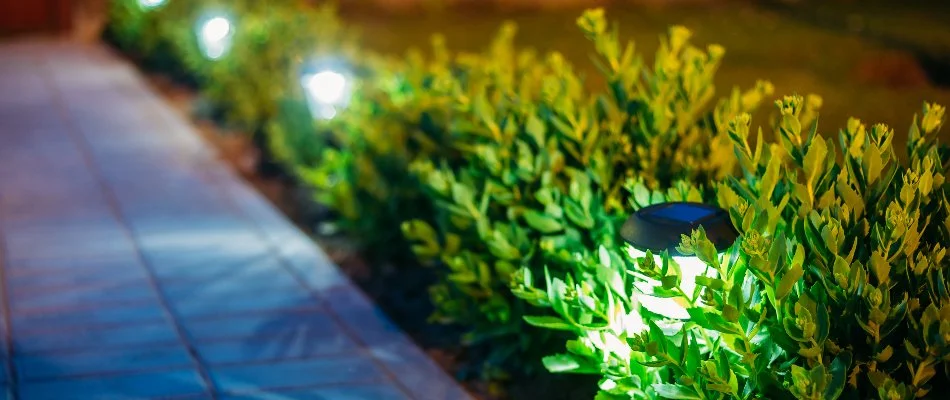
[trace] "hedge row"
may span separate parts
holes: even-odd
[[[946,249],[950,242],[950,150],[937,139],[946,109],[929,103],[912,120],[906,145],[895,145],[893,129],[852,119],[835,140],[816,131],[820,96],[774,98],[771,83],[760,81],[717,98],[713,79],[725,52],[721,46],[696,47],[687,28],[671,27],[652,60],[645,59],[609,25],[602,10],[586,11],[577,21],[607,86],[594,91],[563,56],[513,47],[515,25],[505,25],[482,53],[451,52],[437,35],[428,49],[389,59],[358,48],[358,39],[327,6],[313,7],[302,1],[175,1],[147,10],[133,0],[115,0],[112,26],[125,49],[148,55],[166,49],[200,84],[200,88],[236,125],[265,137],[268,149],[313,191],[315,200],[338,211],[340,225],[372,251],[411,252],[441,278],[430,290],[437,321],[469,327],[466,344],[490,350],[483,364],[489,377],[542,365],[552,372],[601,376],[599,399],[667,398],[676,399],[847,399],[928,397],[950,384],[950,301]],[[701,229],[683,237],[679,252],[696,256],[704,272],[687,273],[682,258],[634,251],[618,235],[620,224],[635,210],[664,201],[703,201],[726,209],[741,237],[720,255]],[[333,58],[348,66],[355,83],[348,106],[328,120],[311,117],[298,77],[310,57]],[[201,56],[195,37],[196,21],[217,8],[234,20],[233,49],[216,61]],[[751,127],[751,113],[774,101],[771,136]],[[651,298],[671,299],[682,307],[674,316],[648,306]]]

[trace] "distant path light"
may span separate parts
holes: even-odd
[[[229,19],[223,16],[218,15],[204,20],[197,29],[197,33],[200,46],[206,57],[213,60],[220,58],[231,48],[231,38],[234,32],[233,26]]]
[[[138,0],[140,6],[145,9],[150,9],[158,7],[162,5],[167,1],[165,0]]]
[[[717,207],[699,203],[681,202],[671,202],[652,205],[639,210],[626,221],[621,230],[621,236],[629,245],[627,249],[628,255],[635,258],[643,258],[651,250],[658,265],[662,264],[661,253],[666,250],[681,269],[681,278],[680,288],[691,297],[696,287],[696,278],[700,276],[713,277],[717,274],[696,256],[681,254],[677,249],[681,242],[682,235],[690,235],[693,230],[703,227],[707,237],[720,253],[732,246],[738,237],[727,212]],[[660,282],[638,282],[635,286],[645,295],[639,299],[644,308],[654,313],[673,319],[689,319],[685,305],[673,299],[651,296],[653,287],[658,286]]]
[[[346,106],[350,99],[352,90],[352,79],[347,68],[340,63],[324,60],[324,62],[316,63],[311,63],[303,68],[300,77],[300,83],[303,90],[310,110],[314,118],[327,120],[332,119]]]
[[[202,30],[202,35],[204,39],[210,42],[217,42],[225,39],[231,33],[231,24],[225,17],[214,17],[206,22]]]
[[[344,97],[347,83],[346,78],[343,74],[333,71],[321,71],[309,77],[307,84],[307,90],[311,92],[316,100],[329,104],[334,104],[340,102]]]

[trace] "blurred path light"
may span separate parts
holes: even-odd
[[[232,24],[227,17],[218,15],[204,20],[199,26],[197,33],[200,46],[206,57],[210,59],[215,60],[220,58],[227,53],[231,46],[231,41],[234,31]]]
[[[319,119],[333,119],[338,113],[339,109],[344,108],[349,101],[353,90],[352,79],[346,68],[339,66],[330,66],[328,61],[323,63],[313,63],[308,67],[304,68],[300,80],[309,107],[314,118]]]
[[[322,71],[309,77],[306,84],[307,88],[318,101],[330,104],[334,104],[343,99],[346,86],[346,79],[343,74],[333,71]]]
[[[165,0],[138,0],[140,6],[144,9],[150,9],[158,7],[162,5],[167,1]]]

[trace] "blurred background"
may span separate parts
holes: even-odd
[[[580,9],[595,6],[607,7],[610,18],[619,22],[623,35],[636,40],[639,50],[649,55],[658,44],[657,38],[672,24],[683,24],[694,31],[697,43],[719,43],[727,48],[727,55],[717,78],[721,93],[735,85],[748,86],[757,79],[768,79],[776,85],[776,94],[820,94],[825,100],[819,127],[826,135],[835,133],[851,114],[868,122],[883,122],[895,127],[899,138],[905,134],[909,119],[924,100],[950,104],[950,2],[933,0],[590,0],[338,0],[342,15],[350,25],[358,27],[365,45],[383,53],[400,54],[412,46],[427,47],[432,33],[443,33],[451,47],[458,50],[480,50],[506,19],[518,22],[517,44],[545,51],[560,51],[580,69],[590,69],[589,85],[600,85],[589,61],[589,45],[574,24]],[[7,36],[36,31],[68,32],[78,40],[97,40],[106,20],[107,0],[0,0],[0,34]]]

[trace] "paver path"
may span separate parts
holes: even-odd
[[[468,396],[354,287],[310,240],[218,160],[183,118],[149,91],[134,68],[101,47],[46,41],[0,43],[0,255],[3,304],[0,397],[28,400],[114,399],[464,399]]]

